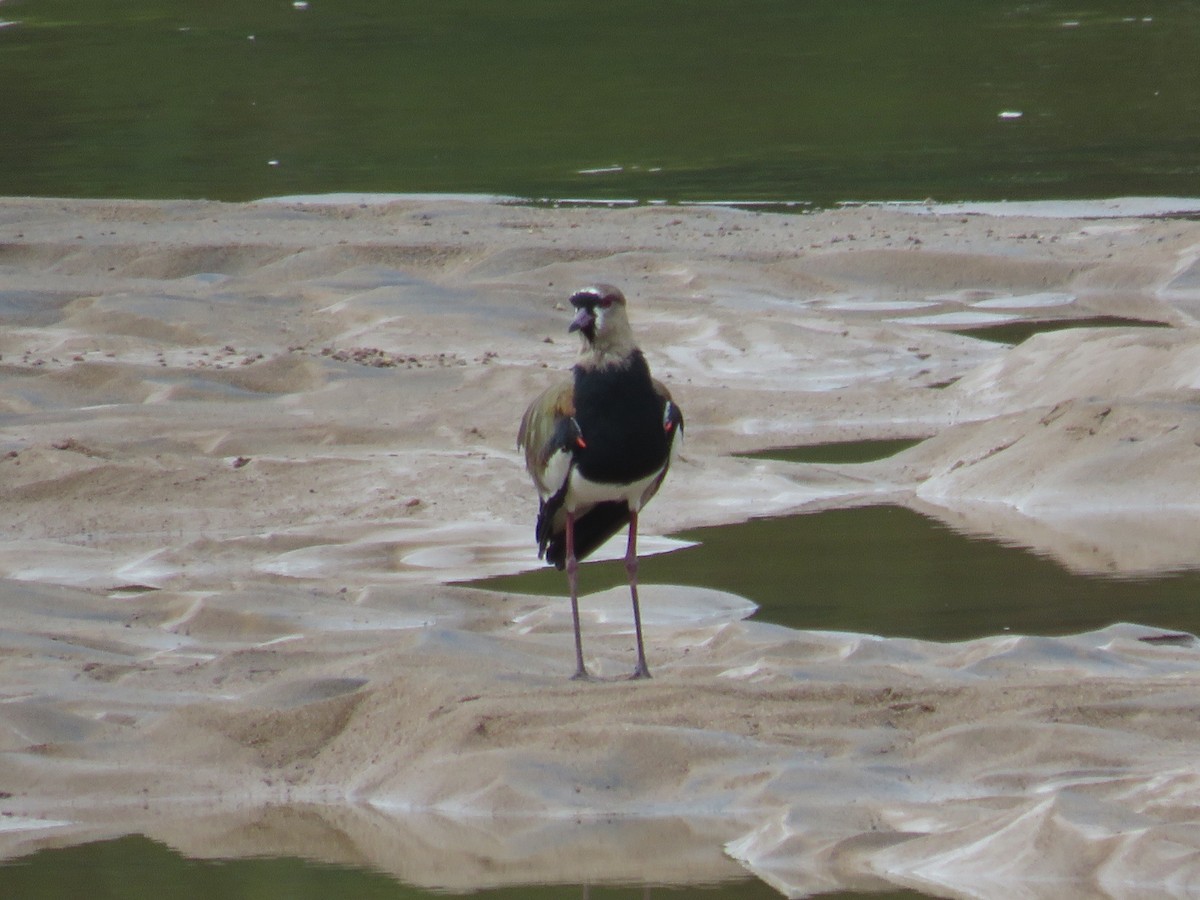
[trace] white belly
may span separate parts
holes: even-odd
[[[661,477],[661,469],[640,480],[630,484],[611,484],[592,482],[580,475],[576,469],[571,469],[564,507],[573,513],[584,507],[588,507],[601,502],[624,500],[634,512],[640,511],[645,493],[650,486]]]

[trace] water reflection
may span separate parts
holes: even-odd
[[[297,858],[189,859],[160,844],[137,835],[123,838],[49,850],[0,865],[0,896],[37,900],[60,900],[83,897],[93,900],[227,900],[313,900],[336,897],[360,900],[425,900],[429,898],[471,897],[480,900],[558,900],[569,897],[590,900],[648,900],[652,898],[711,900],[771,900],[780,896],[764,883],[750,878],[720,885],[683,886],[603,885],[527,885],[456,894],[408,886],[367,868],[316,863]],[[868,895],[879,900],[904,900],[924,896],[907,890]],[[824,894],[829,898],[863,897],[863,894]]]
[[[754,521],[685,532],[678,537],[697,542],[697,546],[642,560],[641,578],[646,582],[693,584],[730,591],[750,598],[761,607],[758,618],[796,628],[841,630],[938,640],[958,640],[1011,631],[1047,635],[1077,633],[1125,620],[1189,633],[1200,631],[1200,573],[1185,572],[1133,579],[1076,574],[1025,549],[985,538],[963,535],[928,517],[899,506],[873,506]],[[551,568],[474,583],[497,590],[553,595],[564,592],[563,575]],[[599,562],[581,566],[581,589],[589,592],[623,584],[624,572],[619,563]]]

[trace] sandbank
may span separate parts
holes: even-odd
[[[1180,203],[1088,210],[858,207],[799,215],[714,207],[551,208],[489,198],[332,196],[239,203],[0,199],[0,581],[5,611],[0,658],[0,856],[138,831],[195,856],[290,854],[376,867],[412,884],[459,890],[535,881],[701,883],[753,873],[794,897],[842,888],[912,887],[948,897],[1193,897],[1200,889],[1200,720],[1195,715],[1200,659],[1194,640],[1133,622],[1070,638],[1006,635],[953,644],[787,629],[755,621],[741,597],[663,584],[644,589],[651,682],[625,682],[632,642],[622,593],[586,598],[585,648],[603,683],[571,683],[570,623],[563,600],[473,590],[453,582],[533,567],[535,499],[513,442],[524,402],[574,361],[565,296],[598,279],[622,286],[647,358],[687,415],[685,454],[642,519],[648,550],[681,528],[871,502],[903,503],[966,531],[1021,542],[1077,571],[1128,575],[1195,565],[1200,519],[1200,222],[1163,215]],[[918,435],[930,439],[882,463],[818,466],[740,458],[739,452],[802,443]],[[967,323],[1103,317],[1137,318],[1166,328],[1079,328],[1037,335],[1014,348],[953,333]]]

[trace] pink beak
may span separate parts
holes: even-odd
[[[580,330],[586,330],[595,323],[595,316],[590,310],[585,307],[579,309],[575,317],[568,328],[568,333]]]

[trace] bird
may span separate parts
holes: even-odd
[[[531,402],[521,420],[516,443],[540,497],[535,532],[540,558],[566,572],[573,620],[576,661],[575,680],[591,679],[583,659],[577,577],[579,562],[628,525],[628,536],[624,561],[632,602],[637,658],[632,679],[649,678],[642,633],[638,591],[637,529],[639,513],[660,487],[682,443],[683,413],[664,384],[653,378],[644,355],[635,342],[623,293],[611,284],[598,284],[575,291],[569,301],[575,313],[567,331],[581,335],[581,353],[569,376],[548,387]]]

